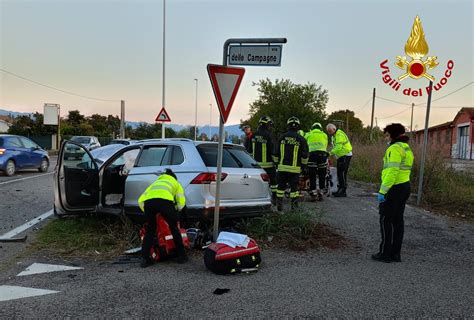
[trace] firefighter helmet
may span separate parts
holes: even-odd
[[[262,116],[259,121],[259,124],[264,125],[272,125],[273,123],[272,119],[268,116]]]
[[[312,130],[317,129],[323,130],[322,129],[322,125],[320,123],[316,122],[314,123],[313,124],[311,128]]]
[[[298,129],[300,125],[300,121],[297,117],[291,116],[287,121],[287,125],[289,128]]]

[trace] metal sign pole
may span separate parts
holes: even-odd
[[[164,109],[165,105],[165,47],[166,23],[165,17],[166,9],[166,0],[163,0],[163,48],[162,77],[162,106]],[[164,139],[165,137],[165,124],[166,123],[162,122],[162,131],[161,138]]]
[[[219,222],[220,200],[220,189],[221,185],[222,165],[223,149],[224,135],[224,124],[222,116],[220,117],[219,132],[219,138],[218,151],[217,162],[216,195],[215,200],[214,219],[213,236],[213,240],[216,241],[219,233]],[[235,43],[243,44],[244,43],[286,43],[288,39],[284,38],[239,38],[235,39],[229,39],[224,43],[223,50],[223,66],[228,66],[228,56],[229,48],[230,44]]]
[[[420,166],[419,184],[418,185],[417,200],[416,204],[420,206],[422,196],[423,184],[424,173],[424,169],[426,157],[428,141],[428,128],[430,111],[432,91],[433,82],[431,81],[430,80],[429,86],[429,90],[426,115],[425,123],[424,136],[424,140],[422,152],[422,156]]]

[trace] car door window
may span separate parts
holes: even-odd
[[[181,147],[177,146],[173,146],[172,149],[172,154],[171,158],[170,165],[179,165],[183,163],[184,161],[184,155],[182,150]]]
[[[9,137],[5,142],[5,147],[16,148],[23,148],[23,146],[20,141],[17,137]]]
[[[162,164],[168,149],[168,146],[153,146],[149,147],[145,147],[142,152],[138,161],[137,166],[139,167],[156,166],[160,166],[164,164]]]
[[[25,148],[32,149],[32,148],[36,148],[39,146],[32,141],[26,138],[21,138],[21,141]]]
[[[134,150],[129,150],[125,152],[111,163],[110,166],[119,166],[124,165],[124,169],[130,170],[134,166],[135,162],[135,161],[140,150],[138,149],[132,149]]]

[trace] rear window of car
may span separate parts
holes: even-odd
[[[86,137],[73,137],[72,136],[71,141],[82,144],[86,143],[90,143],[91,139],[92,138]]]
[[[232,168],[255,168],[259,166],[252,157],[242,148],[234,146],[224,146],[222,164],[223,162],[223,167]],[[202,144],[197,146],[197,149],[201,156],[204,162],[207,167],[217,167],[217,144]]]

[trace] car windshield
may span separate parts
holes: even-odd
[[[130,142],[126,140],[113,140],[109,143],[112,144],[121,144],[126,145],[130,144]]]
[[[92,156],[98,165],[100,165],[103,163],[119,150],[125,147],[124,145],[120,144],[112,144],[106,146],[95,149],[90,152]]]
[[[73,137],[72,136],[71,141],[82,144],[89,143],[90,143],[91,138],[89,137]]]
[[[222,163],[223,167],[234,168],[255,168],[259,166],[252,157],[247,153],[243,147],[225,145],[224,147],[223,158]],[[217,144],[199,144],[197,148],[206,166],[211,167],[217,167]]]

